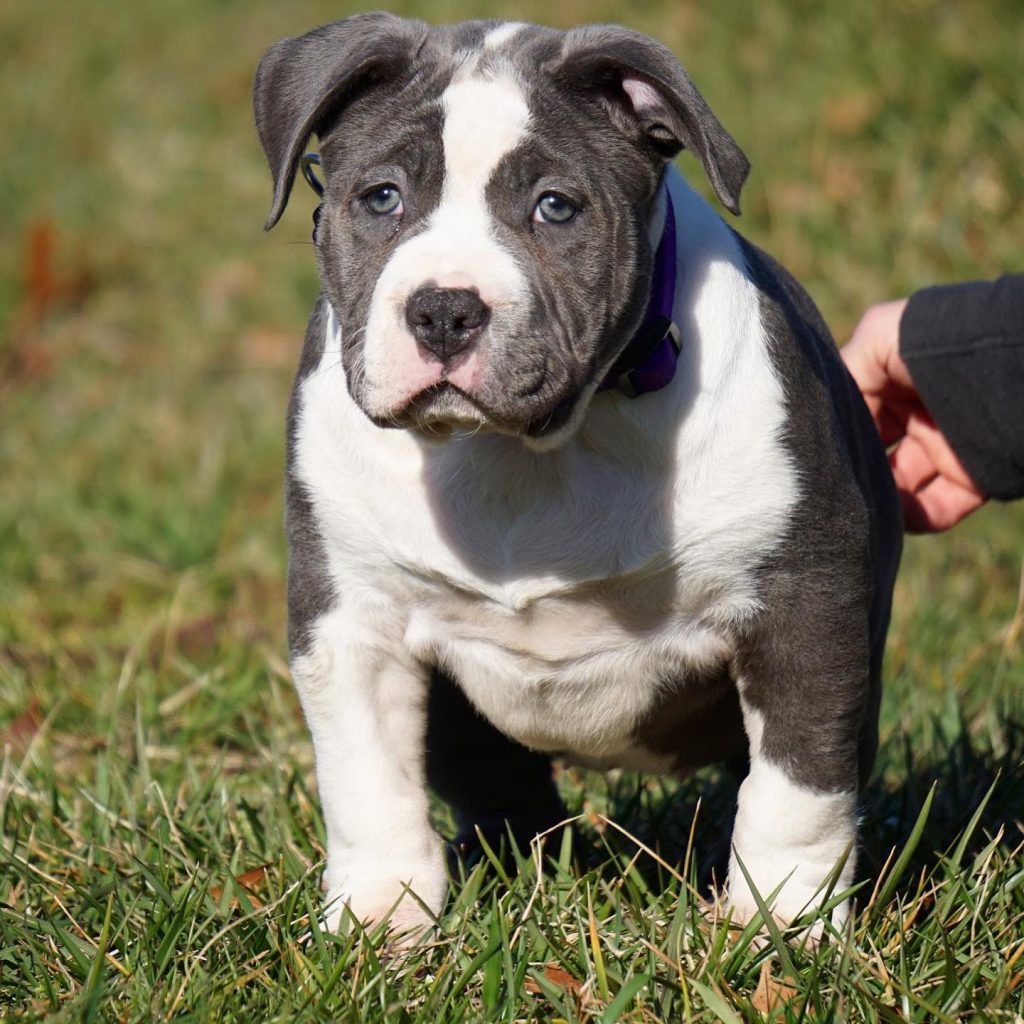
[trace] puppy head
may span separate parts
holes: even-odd
[[[721,202],[735,213],[749,165],[668,49],[643,35],[610,25],[564,31],[479,21],[442,29],[380,13],[352,17],[273,45],[259,65],[254,87],[255,122],[275,179],[268,229],[283,213],[307,139],[317,135],[326,183],[316,242],[320,276],[341,328],[343,360],[351,396],[374,422],[444,435],[457,425],[485,426],[521,436],[536,447],[550,446],[571,433],[605,374],[639,325],[650,286],[652,246],[647,229],[665,164],[684,147],[696,154]]]

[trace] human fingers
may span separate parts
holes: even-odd
[[[884,445],[888,448],[898,442],[906,435],[908,422],[913,415],[921,410],[921,404],[915,400],[907,400],[887,395],[865,396],[865,400],[874,420]]]
[[[880,394],[894,385],[910,392],[915,391],[909,372],[899,354],[899,325],[907,299],[875,304],[864,313],[854,330],[848,343],[841,348],[841,355],[861,391],[866,394]]]
[[[938,476],[917,492],[899,491],[907,530],[914,533],[939,532],[950,528],[984,504],[984,498],[974,490],[966,488],[944,477]]]
[[[913,494],[924,487],[938,476],[938,470],[932,457],[917,438],[908,436],[903,438],[889,453],[889,463],[898,491]]]
[[[906,435],[890,453],[890,463],[903,507],[906,526],[912,532],[935,532],[948,529],[985,502],[984,496],[974,483],[944,436],[924,410],[919,410],[907,418]]]
[[[938,475],[949,480],[965,490],[972,491],[981,497],[980,492],[942,432],[922,407],[909,415],[906,424],[907,439],[912,439],[934,466]]]
[[[905,299],[873,306],[865,312],[848,342],[840,351],[847,368],[861,392],[883,442],[887,447],[900,439],[905,433],[906,406],[920,403],[908,372],[899,355],[899,325]]]

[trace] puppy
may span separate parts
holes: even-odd
[[[274,44],[261,61],[254,84],[255,120],[275,183],[267,229],[281,218],[309,136],[318,136],[324,184],[314,241],[322,291],[310,319],[288,415],[287,507],[290,664],[312,736],[327,833],[327,925],[335,927],[346,904],[357,918],[418,930],[442,909],[447,889],[444,848],[429,821],[428,785],[451,803],[461,829],[529,837],[563,819],[550,759],[680,774],[722,759],[748,768],[738,794],[727,889],[736,918],[757,912],[747,876],[784,921],[820,906],[830,883],[840,892],[854,877],[857,801],[876,752],[881,660],[901,542],[901,519],[883,447],[816,308],[785,270],[727,226],[669,163],[684,148],[696,156],[721,204],[736,214],[749,164],[671,53],[653,39],[615,26],[590,26],[563,32],[518,23],[474,22],[440,28],[379,13],[359,15]]]

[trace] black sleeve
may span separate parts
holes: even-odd
[[[925,406],[979,488],[988,497],[1007,499],[1024,497],[1024,274],[1005,276],[991,283],[979,282],[929,288],[912,295],[902,315],[900,327],[900,351]]]

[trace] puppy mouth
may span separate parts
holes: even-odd
[[[493,432],[527,439],[540,440],[559,431],[571,415],[579,396],[577,389],[563,396],[552,406],[530,410],[531,414],[523,417],[510,417],[484,405],[448,381],[442,380],[418,393],[399,411],[386,417],[372,417],[378,426],[410,430],[430,439],[443,440],[458,432]]]
[[[444,438],[459,430],[478,431],[492,425],[486,413],[461,390],[446,380],[442,380],[418,393],[399,412],[383,421],[379,425],[409,429],[431,438]]]

